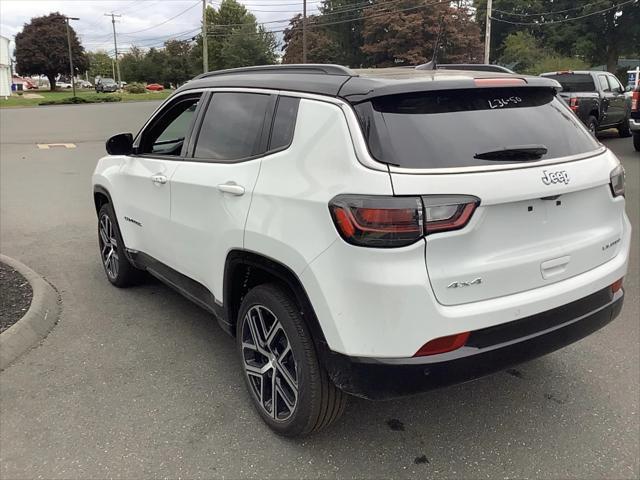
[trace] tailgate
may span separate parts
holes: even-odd
[[[618,253],[624,228],[624,197],[613,197],[610,187],[610,173],[619,163],[609,151],[584,160],[544,166],[486,172],[432,175],[391,173],[395,195],[465,194],[479,197],[480,203],[469,223],[461,230],[433,234],[426,236],[426,266],[433,291],[439,302],[447,306],[484,300],[537,288],[581,274],[610,260]],[[562,178],[567,181],[547,182],[552,173],[560,173],[553,178]]]

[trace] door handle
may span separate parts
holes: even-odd
[[[217,185],[217,189],[222,192],[227,193],[238,196],[242,196],[245,192],[245,188],[243,186],[239,185],[234,182],[228,182],[226,183]]]
[[[167,177],[164,175],[159,174],[151,176],[151,179],[154,184],[166,184],[167,182]]]

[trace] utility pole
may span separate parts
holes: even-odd
[[[202,16],[202,29],[203,51],[203,74],[209,71],[208,64],[208,44],[207,33],[206,16],[207,0],[202,0],[203,5]]]
[[[74,70],[72,54],[71,38],[70,34],[69,23],[70,20],[79,20],[79,18],[73,17],[65,17],[66,23],[66,29],[68,45],[69,57],[71,78],[70,79],[73,93],[73,97],[76,97],[75,85],[74,76]]]
[[[492,0],[487,0],[486,23],[485,37],[484,60],[485,65],[490,63],[490,55],[491,33],[491,27],[492,5]]]
[[[121,85],[121,79],[119,63],[118,58],[118,54],[116,34],[115,23],[115,17],[121,17],[121,14],[108,13],[110,14],[105,13],[104,16],[110,16],[112,20],[113,32],[114,45],[115,57],[115,66],[117,71],[117,75],[118,89]]]
[[[302,36],[302,47],[303,51],[302,54],[302,63],[307,63],[307,46],[306,35],[307,13],[307,0],[303,0],[303,13]]]

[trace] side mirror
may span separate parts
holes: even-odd
[[[109,155],[128,155],[132,153],[133,149],[133,135],[130,133],[122,133],[113,136],[107,140],[106,145],[106,150]]]

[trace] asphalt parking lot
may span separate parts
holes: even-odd
[[[625,281],[626,301],[621,317],[604,329],[563,350],[502,373],[465,384],[406,399],[377,403],[353,399],[339,425],[305,440],[286,440],[271,433],[253,410],[243,384],[232,341],[209,315],[166,287],[154,281],[125,291],[109,286],[99,260],[90,177],[98,157],[104,154],[104,140],[113,133],[135,130],[158,104],[131,103],[0,110],[0,242],[2,252],[23,262],[46,277],[62,295],[62,313],[58,324],[42,344],[0,374],[0,477],[4,479],[33,478],[303,478],[640,478],[640,280],[638,234],[640,227],[640,154],[634,151],[631,140],[605,134],[601,140],[623,160],[627,173],[627,209],[635,229],[630,269]],[[74,143],[76,148],[37,149],[36,143]]]

